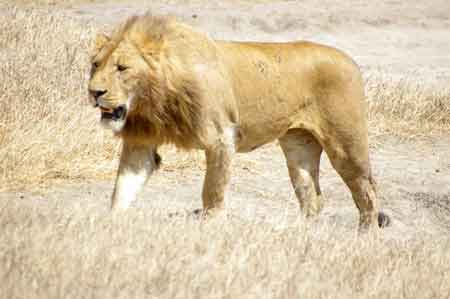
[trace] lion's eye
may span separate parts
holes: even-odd
[[[129,68],[123,65],[117,65],[117,70],[120,72],[124,71]]]
[[[99,67],[99,63],[98,62],[94,62],[93,64],[93,68],[96,69]]]

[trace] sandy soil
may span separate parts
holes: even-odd
[[[161,1],[153,1],[149,4],[143,1],[75,2],[51,4],[56,13],[92,21],[105,29],[129,15],[142,13],[148,10],[155,14],[173,14],[218,39],[278,41],[306,39],[336,46],[350,53],[362,67],[367,77],[372,72],[382,72],[394,77],[407,75],[414,79],[438,86],[448,84],[450,77],[450,40],[448,36],[450,25],[450,2],[443,0],[434,0],[412,5],[405,1],[386,1],[369,4],[364,1],[323,1],[309,0],[272,2],[266,1]],[[406,236],[409,228],[421,223],[432,232],[448,232],[450,225],[450,136],[407,141],[389,137],[377,139],[377,146],[372,149],[373,167],[379,182],[383,209],[393,216],[394,222],[390,231]],[[238,156],[234,163],[233,176],[227,203],[230,213],[237,217],[261,217],[277,226],[285,216],[294,217],[298,214],[298,206],[291,188],[281,151],[273,143],[251,154]],[[155,209],[188,210],[199,207],[201,203],[200,196],[203,173],[202,168],[175,170],[164,168],[152,178],[132,209]],[[23,201],[23,205],[36,205],[40,209],[52,209],[55,201],[69,205],[95,205],[101,210],[107,209],[114,181],[107,181],[99,183],[63,184],[35,194],[29,192],[0,194],[0,198],[36,199]],[[322,184],[327,201],[325,210],[318,221],[336,221],[350,227],[355,227],[357,219],[357,212],[345,187],[324,156],[322,171]]]

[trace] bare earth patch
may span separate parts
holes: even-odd
[[[0,105],[3,111],[0,126],[0,297],[13,298],[147,297],[158,298],[449,298],[450,291],[450,95],[448,82],[450,78],[449,3],[443,0],[412,4],[406,1],[378,1],[371,4],[355,0],[337,1],[156,1],[21,1],[0,1]],[[310,222],[301,217],[280,149],[276,144],[267,145],[252,153],[236,156],[227,201],[228,216],[203,222],[184,214],[202,206],[200,196],[205,160],[199,152],[182,153],[169,146],[162,149],[163,167],[151,179],[139,198],[125,214],[112,215],[108,210],[117,160],[118,142],[100,128],[96,111],[87,105],[86,83],[89,70],[88,50],[95,31],[108,31],[109,26],[134,13],[142,13],[148,9],[157,14],[174,14],[216,38],[227,39],[284,41],[303,38],[336,46],[350,53],[361,66],[367,80],[373,167],[378,184],[382,209],[393,218],[392,225],[377,234],[356,236],[357,211],[345,186],[324,156],[322,161],[321,180],[326,201],[323,213]]]

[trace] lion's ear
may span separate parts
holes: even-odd
[[[98,33],[95,39],[94,46],[94,51],[97,53],[103,48],[106,43],[110,41],[110,38],[104,34],[102,33]]]

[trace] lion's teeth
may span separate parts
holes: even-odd
[[[100,107],[100,110],[103,112],[112,113],[114,110],[110,108]]]

